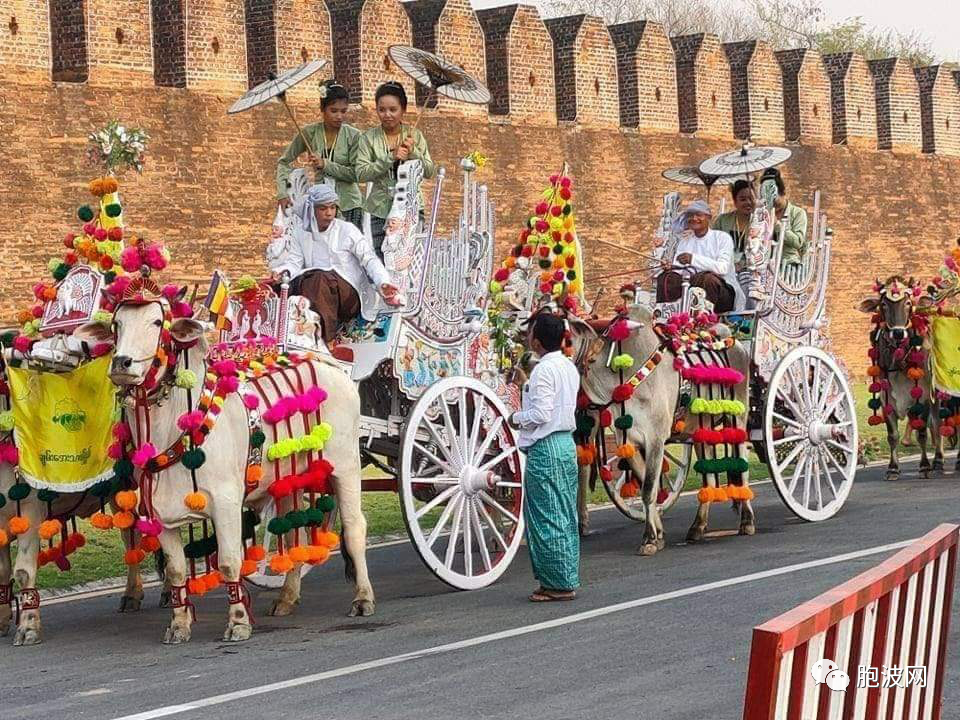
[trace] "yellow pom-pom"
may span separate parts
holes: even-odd
[[[192,511],[197,512],[204,510],[207,504],[205,495],[201,492],[192,492],[185,496],[184,501],[185,506]]]
[[[128,490],[117,492],[114,497],[114,501],[118,508],[125,511],[131,511],[136,507],[137,501],[137,494],[133,491]]]
[[[62,523],[56,519],[52,519],[41,522],[39,529],[39,537],[44,540],[49,540],[56,536],[61,531]]]

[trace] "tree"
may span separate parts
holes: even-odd
[[[822,53],[831,53],[855,51],[869,60],[893,57],[900,57],[910,61],[915,66],[924,66],[934,64],[936,59],[930,40],[917,31],[905,32],[894,30],[881,30],[867,26],[861,17],[855,17],[833,25],[816,35],[816,46]]]

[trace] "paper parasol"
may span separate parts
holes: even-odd
[[[727,176],[757,173],[785,162],[791,155],[791,151],[786,148],[771,146],[753,146],[746,144],[739,149],[719,154],[705,160],[699,165],[698,170],[704,175]]]
[[[233,114],[244,111],[262,104],[274,98],[281,97],[292,87],[314,74],[327,64],[326,60],[318,59],[309,61],[298,67],[285,71],[276,77],[272,77],[248,91],[233,104],[227,112]]]
[[[662,176],[666,179],[673,181],[691,185],[703,185],[709,188],[715,185],[731,185],[742,176],[725,176],[707,175],[701,172],[697,167],[691,166],[673,168],[663,171]]]
[[[418,83],[427,87],[435,92],[460,101],[475,104],[488,104],[491,100],[491,95],[487,88],[472,77],[463,69],[431,53],[410,46],[392,45],[388,51],[390,58],[397,66]]]

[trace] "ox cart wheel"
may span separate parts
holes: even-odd
[[[764,414],[763,439],[772,480],[783,501],[794,514],[807,521],[823,521],[837,513],[849,495],[856,474],[858,437],[854,399],[844,374],[832,357],[818,348],[804,346],[795,348],[784,357],[774,371],[768,389]]]
[[[662,502],[658,503],[659,512],[663,514],[670,510],[678,500],[689,475],[693,460],[693,446],[687,442],[677,444],[668,444],[665,449],[665,471],[661,476]],[[614,457],[609,461],[612,472],[611,482],[604,481],[601,473],[601,480],[607,493],[614,505],[622,514],[631,519],[640,522],[646,522],[646,514],[641,495],[625,498],[621,496],[620,491],[629,478],[629,472],[617,470],[618,459]]]
[[[412,409],[403,435],[400,468],[400,489],[402,509],[409,536],[421,559],[438,578],[457,589],[475,589],[487,586],[501,576],[515,556],[523,536],[523,461],[513,430],[507,425],[508,409],[494,391],[476,379],[458,376],[443,380],[430,386]]]

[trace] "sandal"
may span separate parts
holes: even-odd
[[[576,591],[557,591],[545,589],[539,589],[530,595],[528,599],[532,602],[541,602],[568,601],[576,598]]]

